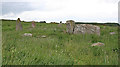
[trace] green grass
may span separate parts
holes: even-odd
[[[118,48],[118,36],[117,29],[119,28],[115,27],[105,26],[106,27],[100,25],[101,31],[101,36],[99,36],[92,34],[84,34],[86,35],[80,34],[74,34],[70,35],[66,33],[65,33],[62,31],[67,29],[66,28],[65,24],[60,28],[59,29],[58,24],[54,24],[36,23],[36,28],[29,28],[31,27],[31,23],[24,23],[22,21],[23,29],[22,31],[17,31],[15,30],[16,22],[14,21],[3,21],[2,24],[2,44],[3,42],[2,49],[2,64],[5,65],[117,65],[118,63],[118,56],[117,52],[113,51],[113,49]],[[105,44],[104,46],[98,47],[91,47],[92,44],[97,42],[101,42]],[[25,33],[32,33],[33,35],[33,37],[29,37],[21,36]],[[109,33],[111,32],[116,32],[116,34],[114,35],[110,35]],[[46,35],[48,37],[44,38],[41,38],[42,35]]]
[[[0,66],[2,66],[2,21],[0,19]]]

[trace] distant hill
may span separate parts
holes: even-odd
[[[89,22],[75,22],[75,24],[90,24],[99,25],[112,26],[119,26],[119,24],[117,23],[103,23],[91,22],[87,23]]]

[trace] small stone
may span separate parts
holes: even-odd
[[[43,38],[46,38],[46,36],[44,35],[40,36]]]
[[[110,32],[111,35],[115,34],[115,32]]]
[[[94,43],[90,46],[102,46],[106,44],[103,43],[97,42],[99,43]]]
[[[55,31],[58,29],[54,28],[54,32]]]
[[[44,28],[45,31],[47,28]]]
[[[24,36],[32,36],[32,34],[30,33],[24,33]]]

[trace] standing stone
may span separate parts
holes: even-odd
[[[35,21],[32,21],[32,27],[35,28]]]
[[[73,34],[74,33],[75,23],[73,20],[68,20],[67,22],[66,20],[66,25],[67,29],[66,32],[70,34]]]
[[[100,27],[99,26],[95,26],[96,33],[95,31],[95,33],[100,36]]]
[[[16,22],[16,30],[22,30],[22,28],[23,30],[22,25],[19,17]]]

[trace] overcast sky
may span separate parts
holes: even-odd
[[[33,20],[38,21],[44,21],[42,20],[49,21],[59,21],[57,22],[61,21],[65,22],[67,20],[73,20],[78,22],[83,21],[87,21],[92,22],[90,21],[97,22],[95,21],[104,22],[117,22],[118,20],[118,4],[119,0],[6,0],[2,1],[2,16],[0,16],[0,18],[7,19],[12,19],[16,20],[18,17],[22,20],[31,21]]]

